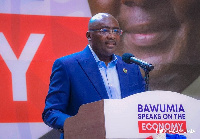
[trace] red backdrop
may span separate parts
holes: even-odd
[[[0,55],[0,96],[1,107],[0,112],[0,123],[31,122],[42,122],[41,114],[44,108],[44,103],[48,90],[49,79],[51,72],[52,65],[55,59],[59,57],[73,53],[82,50],[87,44],[87,40],[85,34],[87,30],[87,25],[90,18],[74,17],[62,17],[25,15],[7,14],[0,14],[0,32],[4,34],[5,37],[17,58],[19,57],[31,33],[38,34],[44,34],[44,37],[37,51],[34,56],[26,73],[27,99],[27,101],[13,101],[12,82],[12,78],[11,73],[4,60],[2,56]]]

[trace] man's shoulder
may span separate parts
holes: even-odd
[[[73,60],[77,58],[78,58],[81,53],[82,52],[77,52],[75,53],[63,56],[57,59],[57,60],[66,61]]]
[[[58,58],[53,62],[56,63],[61,63],[65,65],[71,65],[75,63],[76,63],[77,60],[80,54],[80,52],[77,52],[72,54],[64,56],[63,56],[59,58]]]
[[[69,63],[73,62],[73,64],[76,60],[81,59],[83,59],[88,57],[87,46],[84,50],[71,54],[64,56],[61,57],[55,60],[56,61],[61,61],[63,63]]]

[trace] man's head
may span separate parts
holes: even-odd
[[[156,89],[163,89],[175,91],[181,91],[199,76],[200,72],[200,55],[199,57],[200,49],[200,0],[94,0],[88,0],[92,14],[96,14],[98,12],[106,12],[111,14],[118,20],[122,30],[123,30],[123,34],[120,42],[120,46],[115,53],[121,55],[126,52],[132,53],[136,56],[155,65],[155,69],[151,72],[150,76],[151,82],[154,87],[151,88]],[[171,85],[166,86],[166,83],[171,83]],[[196,67],[192,66],[196,64]],[[184,77],[186,74],[187,78]],[[194,73],[194,69],[195,71],[195,76]]]
[[[88,25],[88,30],[86,34],[89,43],[95,53],[96,53],[100,60],[108,59],[108,58],[110,59],[112,55],[115,51],[120,40],[120,32],[121,32],[118,21],[111,15],[106,13],[98,13],[91,18]]]

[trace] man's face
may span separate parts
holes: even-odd
[[[119,25],[117,21],[112,17],[107,17],[98,21],[94,21],[90,27],[89,26],[89,31],[87,32],[87,36],[89,40],[89,42],[92,48],[99,58],[100,60],[106,57],[110,57],[115,51],[120,40],[120,36],[121,35],[110,32],[103,32],[99,30],[102,29],[105,31],[109,31],[113,29],[119,29]]]
[[[200,40],[199,42],[200,34],[200,21],[199,14],[200,4],[199,0],[88,0],[92,14],[93,15],[100,12],[106,12],[111,14],[118,20],[123,33],[118,49],[116,50],[117,54],[121,55],[126,52],[134,54],[135,56],[155,65],[155,69],[151,73],[151,78],[156,78],[156,83],[159,82],[157,79],[166,78],[174,78],[179,71],[181,70],[177,68],[184,66],[182,65],[189,66],[192,64],[199,63],[200,57],[196,54],[199,54],[200,50]],[[188,72],[182,70],[180,72]],[[166,74],[171,74],[170,77]]]
[[[118,50],[118,52],[121,56],[124,52],[131,52],[136,56],[154,64],[165,64],[175,62],[188,52],[188,48],[185,44],[187,43],[183,35],[183,33],[187,34],[188,29],[186,21],[185,21],[187,17],[184,15],[190,7],[196,0],[189,1],[185,0],[180,1],[178,0],[119,0],[88,0],[93,15],[99,12],[107,12],[115,16],[119,22],[121,27],[123,31],[123,38],[121,42],[121,46]]]

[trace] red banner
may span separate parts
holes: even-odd
[[[187,132],[186,127],[186,121],[138,121],[139,134],[140,133],[185,133]]]
[[[87,45],[87,39],[85,35],[89,18],[73,17],[64,17],[42,16],[26,15],[4,14],[0,14],[0,85],[0,100],[1,104],[0,115],[0,123],[25,122],[42,122],[41,115],[44,108],[45,97],[46,97],[48,90],[49,79],[51,72],[52,65],[55,59],[81,50]],[[19,75],[24,73],[24,77]],[[16,77],[20,76],[20,78]]]

